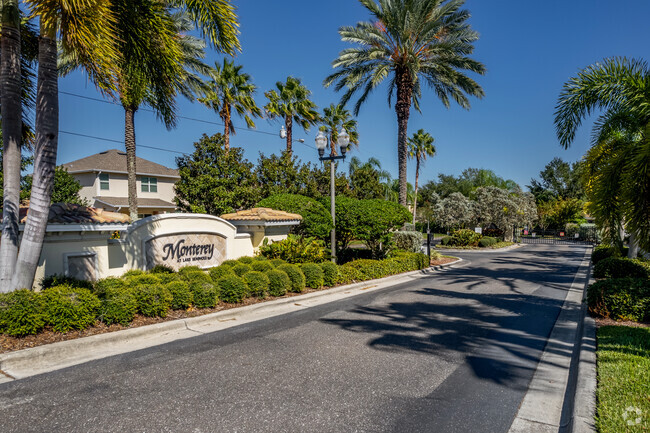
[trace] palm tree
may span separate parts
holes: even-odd
[[[418,185],[420,165],[430,156],[433,157],[436,152],[435,146],[433,145],[434,139],[430,134],[421,129],[408,140],[408,153],[410,158],[415,158],[416,162],[415,182],[413,208],[413,224],[415,224],[416,215],[417,199]]]
[[[610,240],[617,244],[615,231],[624,223],[625,229],[643,250],[650,251],[650,69],[645,61],[623,58],[611,58],[585,68],[565,84],[559,97],[555,115],[556,132],[562,146],[568,148],[574,140],[576,131],[583,119],[596,109],[605,110],[594,125],[592,148],[587,154],[588,176],[588,195],[593,202],[591,208],[597,218],[597,222],[609,235]]]
[[[262,111],[257,105],[253,97],[257,87],[252,84],[250,75],[241,72],[242,66],[223,58],[223,67],[216,63],[214,69],[210,74],[212,79],[207,85],[204,97],[197,100],[218,113],[224,124],[224,144],[226,152],[230,149],[229,141],[230,133],[236,133],[232,120],[232,109],[236,111],[239,116],[243,116],[249,128],[254,128],[255,124],[249,114],[255,117],[262,117]]]
[[[348,26],[340,28],[339,33],[342,40],[360,46],[343,50],[332,64],[338,70],[324,80],[324,85],[328,87],[334,84],[337,91],[347,89],[340,102],[344,104],[360,91],[354,110],[355,116],[373,90],[390,76],[388,100],[391,106],[392,95],[396,94],[395,108],[398,122],[399,202],[405,206],[407,201],[407,130],[411,104],[419,111],[422,82],[431,87],[443,104],[449,108],[451,98],[463,108],[469,109],[470,103],[466,95],[480,97],[484,95],[482,88],[472,79],[460,72],[466,71],[482,74],[486,71],[482,64],[468,57],[473,51],[478,35],[468,24],[469,12],[461,9],[464,0],[359,0],[374,17],[373,22],[360,22],[355,27]]]
[[[330,133],[330,142],[331,156],[337,156],[336,145],[341,128],[345,128],[350,137],[350,144],[358,146],[359,140],[357,129],[357,122],[351,116],[348,110],[346,110],[341,104],[331,104],[330,106],[323,109],[322,121]]]
[[[289,156],[292,154],[292,127],[294,121],[307,131],[311,125],[315,125],[319,120],[319,116],[316,110],[316,105],[309,99],[311,92],[303,85],[299,79],[292,77],[288,77],[286,83],[276,82],[276,88],[266,92],[265,95],[269,101],[264,107],[269,119],[282,118],[286,129],[286,150]]]

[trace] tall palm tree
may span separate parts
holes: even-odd
[[[408,141],[408,154],[410,158],[415,158],[416,162],[415,182],[413,208],[413,224],[415,224],[416,216],[418,185],[420,165],[429,157],[433,157],[436,152],[435,146],[433,145],[434,139],[430,134],[421,129],[420,128]]]
[[[286,131],[286,150],[289,156],[292,154],[292,132],[293,122],[298,123],[303,129],[307,131],[311,125],[315,125],[319,120],[319,116],[314,102],[309,99],[311,92],[303,85],[299,79],[292,77],[288,77],[285,83],[280,82],[276,82],[276,88],[264,93],[269,101],[264,107],[269,119],[282,118]]]
[[[623,222],[625,228],[644,250],[650,251],[650,69],[645,61],[622,58],[611,58],[585,68],[565,84],[559,97],[555,115],[556,132],[562,146],[568,148],[574,140],[576,131],[583,119],[597,109],[605,110],[594,125],[592,147],[587,155],[588,169],[592,176],[588,194],[593,201],[592,209],[595,213],[599,225],[611,234],[609,239],[614,241],[616,228]],[[606,199],[606,194],[613,194],[616,200]]]
[[[224,124],[224,144],[226,152],[230,149],[229,141],[230,133],[236,133],[232,120],[232,109],[236,111],[240,117],[243,116],[249,129],[256,127],[251,117],[262,117],[262,111],[257,105],[253,97],[257,88],[251,81],[250,75],[241,72],[242,66],[224,58],[222,67],[215,62],[215,67],[210,73],[211,80],[207,85],[204,97],[197,100],[218,113]]]
[[[336,145],[341,128],[345,128],[350,137],[350,144],[358,146],[359,142],[359,138],[357,130],[357,121],[352,118],[348,110],[347,110],[340,104],[332,104],[328,107],[323,108],[322,122],[330,133],[330,142],[331,156],[337,156]]]
[[[407,129],[411,105],[419,111],[422,82],[430,87],[447,108],[451,99],[464,108],[469,109],[470,103],[466,95],[480,97],[484,95],[482,88],[462,71],[484,74],[486,68],[479,62],[468,57],[473,51],[478,35],[468,24],[469,12],[461,9],[465,0],[358,0],[373,15],[373,22],[360,22],[355,27],[348,26],[338,29],[341,39],[359,46],[343,50],[332,64],[338,70],[324,80],[324,85],[328,87],[334,84],[337,91],[346,90],[341,101],[343,105],[360,91],[354,110],[356,115],[371,92],[390,76],[388,100],[390,107],[393,94],[397,94],[395,108],[398,123],[399,203],[406,206],[407,196]]]

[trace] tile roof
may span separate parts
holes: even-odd
[[[115,149],[111,149],[103,152],[70,162],[61,165],[65,168],[71,173],[102,171],[118,173],[127,173],[126,152]],[[136,156],[136,167],[138,175],[155,175],[163,177],[168,177],[179,178],[178,171]]]
[[[68,203],[57,203],[51,205],[48,218],[48,223],[61,224],[126,224],[130,223],[130,219],[128,215],[106,211],[99,209]],[[22,224],[26,222],[29,204],[21,205],[19,211],[20,223]]]
[[[255,221],[274,222],[297,221],[302,221],[302,216],[300,215],[272,209],[268,208],[254,208],[252,209],[239,211],[234,213],[225,214],[220,217],[228,221]]]
[[[138,208],[170,208],[175,209],[176,205],[167,201],[161,199],[155,198],[142,198],[138,197],[137,201],[138,205]],[[114,207],[128,207],[128,197],[114,197],[98,196],[93,198],[94,200],[107,205]]]

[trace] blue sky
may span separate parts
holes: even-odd
[[[473,57],[486,65],[488,74],[476,78],[487,94],[482,100],[473,99],[470,111],[453,106],[448,110],[429,92],[424,92],[420,114],[412,109],[408,135],[423,127],[435,137],[437,155],[426,162],[421,174],[421,181],[436,179],[439,172],[456,175],[468,167],[490,168],[504,178],[513,179],[524,187],[555,155],[569,161],[579,160],[589,146],[590,123],[586,121],[569,151],[560,147],[554,133],[553,114],[558,95],[564,82],[583,68],[605,57],[622,56],[650,59],[647,30],[650,2],[646,0],[621,0],[615,3],[601,0],[550,0],[543,2],[515,0],[467,0],[466,7],[472,13],[471,24],[481,35]],[[340,26],[368,20],[370,16],[356,0],[332,0],[325,2],[297,0],[234,0],[240,20],[242,52],[235,58],[259,88],[256,99],[260,107],[266,103],[264,92],[290,75],[300,78],[313,93],[313,100],[321,108],[338,101],[341,95],[322,86],[323,79],[332,71],[331,62],[347,44],[341,42],[337,31]],[[123,148],[123,144],[70,135],[67,131],[119,141],[123,140],[124,115],[121,106],[71,96],[67,92],[95,98],[100,97],[82,73],[75,73],[60,80],[60,116],[59,164],[112,148]],[[366,101],[357,119],[361,145],[351,153],[364,160],[375,156],[395,178],[397,174],[397,124],[394,110],[387,105],[387,89],[383,86]],[[140,110],[136,115],[136,138],[138,144],[190,153],[203,133],[210,135],[223,130],[222,126],[180,118],[177,129],[168,132],[151,112]],[[277,134],[281,124],[262,119],[257,121],[257,130],[268,134],[240,130],[231,140],[231,145],[243,147],[247,158],[255,163],[259,153],[279,153],[286,144]],[[305,138],[305,144],[294,143],[295,154],[304,162],[318,162],[313,140],[318,129],[312,128],[308,133],[294,128],[294,138]],[[180,98],[178,106],[179,116],[220,123],[217,114],[200,105]],[[137,155],[175,168],[174,158],[179,154],[140,147]],[[211,64],[223,57],[209,49],[207,61]],[[413,183],[415,163],[410,162],[408,180]],[[235,126],[246,126],[241,119],[235,118]],[[347,171],[347,161],[338,167]]]

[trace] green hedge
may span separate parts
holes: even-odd
[[[217,284],[219,288],[220,296],[221,300],[228,303],[237,303],[242,301],[247,296],[248,289],[244,279],[236,275],[227,275],[218,280]]]
[[[478,242],[478,246],[482,248],[486,248],[495,245],[498,241],[495,237],[485,236]]]
[[[421,251],[422,244],[423,240],[422,233],[415,231],[399,231],[394,233],[393,234],[393,241],[396,248],[406,251],[416,253]]]
[[[297,265],[291,264],[283,264],[276,269],[283,271],[290,277],[291,283],[290,291],[297,293],[301,292],[305,289],[306,285],[305,276]]]
[[[98,314],[98,319],[108,325],[116,323],[121,325],[126,326],[132,321],[138,309],[138,305],[137,300],[132,290],[127,290],[120,287],[108,287],[103,293],[101,300],[101,305]]]
[[[266,271],[266,275],[269,280],[269,286],[268,291],[271,296],[282,296],[292,289],[291,288],[292,282],[287,273],[281,270],[275,269],[267,272]]]
[[[215,281],[227,275],[234,274],[233,267],[228,265],[223,265],[223,264],[216,267],[210,269],[209,274],[212,280]]]
[[[193,300],[193,294],[187,282],[183,281],[171,281],[165,286],[172,296],[171,308],[175,310],[185,310],[189,308],[192,304]]]
[[[607,317],[616,320],[650,321],[650,281],[646,278],[616,278],[599,281],[591,285],[588,289],[587,299],[590,312],[602,317]]]
[[[252,262],[251,267],[253,271],[261,272],[265,272],[274,268],[274,266],[270,261],[266,260],[257,260],[257,261]]]
[[[300,269],[304,275],[305,279],[305,283],[306,287],[314,289],[320,289],[324,284],[324,273],[322,269],[318,264],[312,263],[307,263],[300,265]]]
[[[252,270],[250,265],[242,263],[241,263],[231,268],[233,271],[237,276],[241,277],[246,273]]]
[[[324,285],[331,287],[337,284],[338,276],[338,267],[335,263],[327,261],[329,262],[323,262],[319,264],[319,265],[323,271],[324,277]]]
[[[268,292],[269,286],[269,279],[265,273],[257,271],[252,271],[244,274],[244,279],[248,287],[248,293],[252,296],[260,298],[264,298]]]
[[[75,288],[67,286],[57,286],[46,289],[43,293],[45,307],[44,311],[46,324],[51,326],[54,331],[59,332],[66,332],[70,330],[87,328],[95,323],[98,311],[100,307],[101,303],[98,297],[87,289],[81,288]]]
[[[237,261],[243,264],[251,265],[254,260],[253,257],[245,256],[238,258]]]
[[[138,306],[138,311],[143,315],[149,317],[166,317],[169,309],[171,308],[173,297],[169,290],[165,286],[158,284],[160,285],[142,285],[136,286],[134,291]]]
[[[41,331],[45,325],[45,305],[44,298],[38,293],[25,289],[21,289],[8,293],[0,294],[0,332],[11,336],[18,337],[31,334],[35,334]]]
[[[213,283],[203,282],[196,282],[188,284],[192,293],[193,299],[193,303],[196,308],[214,308],[217,304],[219,300],[219,295],[217,287]]]
[[[605,278],[622,278],[626,277],[637,278],[650,278],[650,272],[649,263],[638,259],[631,259],[616,257],[608,257],[597,262],[593,272],[594,278],[600,279]]]
[[[375,260],[362,259],[347,263],[339,267],[339,271],[342,275],[340,282],[344,283],[354,281],[363,281],[415,270],[423,269],[429,266],[429,259],[425,254],[417,253],[400,253],[391,258],[379,261]],[[356,272],[349,270],[354,268]]]

